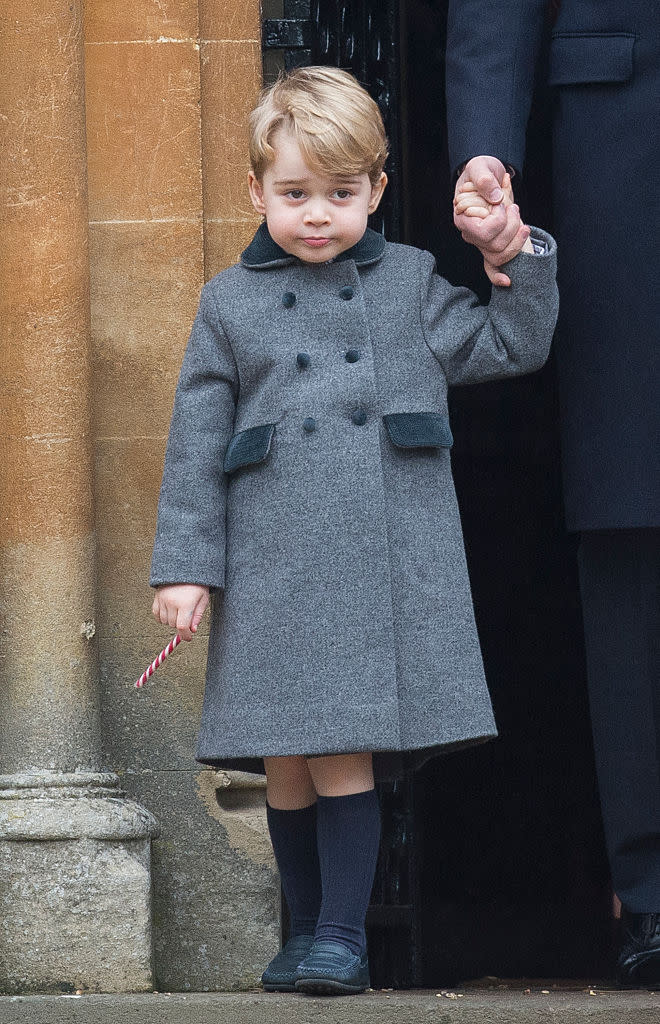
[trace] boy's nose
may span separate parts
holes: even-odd
[[[328,223],[330,219],[329,213],[326,207],[321,205],[315,205],[317,206],[310,207],[305,211],[304,222],[310,224],[319,224]]]

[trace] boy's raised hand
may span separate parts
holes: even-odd
[[[199,625],[209,601],[209,587],[195,584],[176,584],[162,586],[157,588],[152,607],[153,616],[163,624],[176,629],[182,640],[191,641]]]
[[[469,175],[470,168],[483,171],[480,161],[491,158],[474,158],[466,166],[457,183],[454,200],[454,222],[465,241],[479,248],[484,258],[484,268],[492,283],[501,286],[510,286],[510,278],[498,268],[522,249],[527,252],[534,252],[529,239],[530,229],[521,221],[519,208],[514,202],[510,176],[503,168],[502,186],[497,201],[489,202],[484,196],[486,187],[481,177],[476,183]]]
[[[471,180],[466,179],[457,187],[453,203],[455,217],[464,214],[471,216],[486,217],[494,211],[495,205],[482,196],[476,186]],[[501,190],[503,194],[500,203],[504,209],[514,204],[514,197],[509,172],[504,175]]]

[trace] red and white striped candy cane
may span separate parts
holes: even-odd
[[[147,680],[162,663],[165,659],[177,646],[181,641],[181,636],[177,633],[174,637],[168,644],[159,654],[135,683],[136,688],[142,687]]]

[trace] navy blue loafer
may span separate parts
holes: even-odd
[[[295,991],[310,994],[330,995],[353,994],[361,992],[370,986],[368,959],[366,951],[360,956],[354,954],[342,943],[325,939],[314,942],[308,954],[302,961],[296,970]]]
[[[278,991],[291,992],[295,991],[296,968],[309,952],[314,942],[314,935],[298,935],[290,938],[283,948],[268,965],[262,975],[261,980],[265,991]]]

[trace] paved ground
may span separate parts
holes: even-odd
[[[358,996],[321,999],[301,995],[267,994],[260,991],[241,993],[162,993],[0,997],[0,1024],[498,1024],[660,1024],[660,993],[640,992],[620,992],[596,988],[555,988],[544,992],[534,983],[530,989],[486,987],[448,990],[370,991]]]

